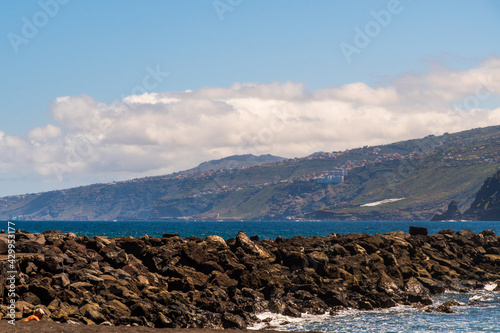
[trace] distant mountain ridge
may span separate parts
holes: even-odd
[[[173,174],[105,184],[97,184],[57,191],[0,198],[0,220],[15,218],[29,220],[199,220],[274,220],[295,219],[366,220],[429,220],[439,208],[444,210],[451,200],[455,200],[459,209],[463,210],[472,204],[485,179],[497,171],[500,164],[500,125],[454,133],[397,142],[391,144],[315,154],[303,158],[284,159],[268,155],[258,156],[234,156],[201,164],[197,168]],[[349,173],[341,184],[317,182],[337,169],[346,169]]]
[[[196,167],[182,172],[183,173],[189,173],[204,172],[216,170],[227,169],[233,169],[237,168],[255,166],[264,164],[278,162],[286,159],[282,157],[274,156],[269,154],[256,156],[251,154],[247,154],[243,155],[234,155],[223,158],[216,160],[207,161],[202,163]]]

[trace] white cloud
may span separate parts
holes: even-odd
[[[43,141],[53,139],[62,135],[62,132],[60,128],[51,124],[49,124],[43,127],[37,127],[33,129],[28,132],[28,138],[38,141]]]
[[[280,83],[238,83],[229,88],[213,87],[193,91],[154,93],[130,96],[117,103],[109,104],[102,103],[89,96],[60,97],[53,102],[51,116],[57,125],[48,125],[35,128],[28,133],[27,138],[7,135],[0,131],[0,153],[3,158],[0,164],[0,172],[7,173],[21,170],[28,174],[39,174],[45,179],[88,176],[89,182],[105,174],[110,178],[119,174],[123,178],[166,173],[192,167],[203,161],[233,154],[253,153],[258,154],[270,153],[287,157],[302,156],[318,151],[329,151],[378,144],[483,126],[500,124],[500,107],[488,107],[500,94],[500,58],[490,58],[476,68],[459,71],[437,66],[427,73],[407,73],[372,88],[361,81],[311,92],[302,84],[290,82]]]

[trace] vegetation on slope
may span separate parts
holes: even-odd
[[[38,194],[0,198],[0,220],[15,217],[33,220],[122,220],[145,219],[350,219],[430,219],[438,209],[445,209],[450,200],[456,200],[460,209],[469,206],[484,180],[499,168],[500,125],[457,133],[399,142],[393,144],[328,153],[318,153],[307,157],[283,160],[258,166],[244,166],[228,169],[218,162],[205,164],[222,168],[182,172],[159,177],[151,177],[107,184],[100,184]],[[318,184],[315,179],[337,168],[345,168],[349,173],[342,184]],[[398,201],[371,206],[362,205],[393,198],[405,198]]]

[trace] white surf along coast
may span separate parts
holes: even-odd
[[[349,309],[342,310],[332,315],[327,312],[323,315],[303,314],[300,318],[296,318],[269,312],[260,313],[255,315],[262,321],[249,328],[253,330],[266,329],[271,329],[279,331],[290,331],[305,332],[310,331],[325,332],[394,332],[417,333],[438,332],[461,333],[475,333],[479,331],[500,332],[498,321],[500,314],[500,292],[497,291],[498,281],[486,284],[482,290],[475,290],[465,293],[447,291],[442,294],[434,296],[432,307],[436,307],[445,302],[451,300],[458,301],[459,306],[452,306],[454,314],[440,313],[426,313],[424,309],[419,309],[411,306],[399,305],[392,308],[368,311]]]

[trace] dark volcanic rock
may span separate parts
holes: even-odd
[[[427,228],[423,227],[411,226],[409,228],[409,234],[413,236],[416,235],[424,235],[424,236],[428,235],[428,231]]]
[[[431,221],[459,221],[463,219],[462,215],[458,209],[457,203],[454,199],[453,202],[452,200],[448,206],[448,207],[447,211],[442,214],[436,214],[432,217]]]
[[[399,304],[412,304],[421,307],[432,303],[430,296],[445,290],[466,291],[471,288],[482,288],[486,283],[500,280],[500,238],[490,229],[477,234],[467,229],[455,233],[452,229],[443,230],[437,234],[427,235],[426,230],[412,229],[411,235],[401,231],[372,236],[361,234],[340,235],[334,234],[324,237],[302,237],[269,239],[249,238],[241,231],[236,238],[226,241],[218,236],[210,236],[204,239],[193,237],[181,239],[177,236],[157,238],[145,237],[137,238],[79,237],[58,232],[48,232],[41,234],[18,233],[25,250],[39,252],[18,257],[19,275],[17,291],[20,297],[18,317],[30,315],[37,306],[46,310],[48,318],[59,321],[74,321],[86,324],[138,325],[150,327],[190,328],[232,328],[243,329],[257,320],[255,313],[269,311],[299,318],[305,312],[316,314],[333,313],[347,307],[368,310],[392,307]],[[450,312],[452,304],[445,304],[436,308],[427,307],[426,311]],[[1,272],[7,272],[6,262],[2,262]],[[6,306],[7,296],[3,292],[2,301]],[[5,284],[5,276],[0,281]]]
[[[496,221],[500,221],[500,195],[498,195],[500,188],[500,169],[495,175],[487,179],[486,180],[476,195],[475,199],[468,210],[464,212],[465,218],[469,220]]]

